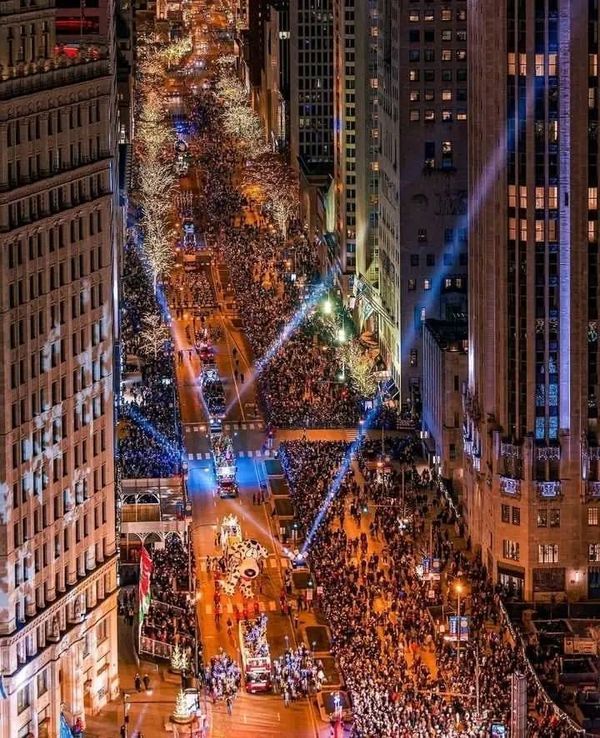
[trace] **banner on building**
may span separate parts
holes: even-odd
[[[139,613],[140,625],[149,609],[151,596],[150,589],[150,583],[153,566],[152,560],[146,548],[142,547],[141,551],[140,562],[139,595]]]

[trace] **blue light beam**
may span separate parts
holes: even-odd
[[[338,493],[342,483],[349,469],[353,459],[360,450],[366,437],[366,434],[374,421],[378,412],[382,405],[382,395],[380,390],[376,397],[372,408],[359,428],[357,437],[349,447],[332,481],[326,496],[322,503],[303,544],[301,555],[305,556],[331,505]]]

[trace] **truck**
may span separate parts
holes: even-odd
[[[241,620],[239,624],[239,637],[241,657],[246,691],[251,694],[270,691],[272,687],[271,673],[272,669],[270,651],[266,633],[267,623],[267,617],[264,613],[254,619]]]

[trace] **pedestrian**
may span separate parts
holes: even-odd
[[[227,628],[227,634],[230,639],[232,637],[233,629],[233,623],[231,619],[231,617],[229,617],[226,624]]]
[[[140,673],[136,673],[134,678],[134,682],[135,688],[138,692],[141,692],[142,688],[142,680],[139,674]]]
[[[243,384],[244,382],[244,375],[242,372],[240,375],[240,383]]]
[[[232,710],[233,700],[231,696],[227,695],[226,699],[226,703],[227,711],[230,716],[232,715]]]

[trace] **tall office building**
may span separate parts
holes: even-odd
[[[569,596],[574,599],[600,596],[600,482],[598,322],[599,286],[598,216],[599,8],[597,0],[581,3],[564,0],[502,0],[494,3],[472,3],[469,19],[470,56],[469,151],[470,246],[469,269],[469,373],[466,399],[465,446],[466,513],[473,542],[482,549],[483,559],[494,579],[528,599]]]
[[[466,211],[467,170],[467,55],[466,2],[462,0],[450,3],[416,2],[409,0],[379,0],[378,56],[379,190],[378,242],[379,254],[379,283],[382,312],[380,323],[380,345],[404,400],[411,400],[414,408],[420,400],[422,327],[426,318],[449,320],[464,316],[466,309],[467,230]]]
[[[377,241],[377,138],[377,0],[334,0],[334,25],[333,44],[334,66],[334,146],[335,254],[334,259],[342,274],[342,286],[346,294],[352,293],[356,274],[367,282],[366,288],[377,287],[376,245]],[[362,309],[360,324],[364,325],[374,309],[370,300],[365,299],[359,304]],[[370,288],[365,297],[372,297]]]
[[[113,341],[115,328],[113,296],[117,245],[119,241],[117,194],[115,69],[112,50],[102,44],[61,54],[56,45],[54,4],[45,0],[16,0],[3,3],[0,9],[0,676],[0,738],[59,735],[62,714],[68,722],[98,709],[117,692],[115,514],[113,474]]]
[[[290,0],[290,155],[292,166],[299,171],[304,200],[303,209],[305,216],[314,223],[316,192],[326,190],[329,186],[333,170],[333,0]]]

